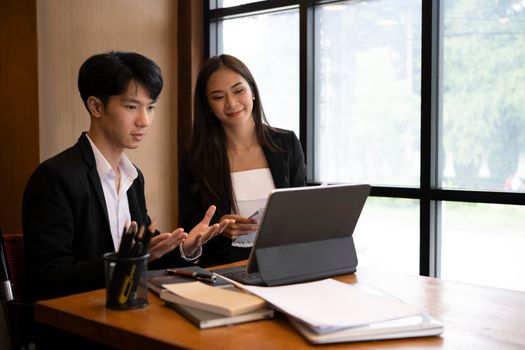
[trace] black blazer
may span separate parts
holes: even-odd
[[[25,248],[26,273],[29,298],[35,300],[44,299],[96,289],[104,287],[104,266],[102,258],[103,254],[114,251],[104,193],[96,167],[94,153],[84,132],[74,146],[40,164],[31,177],[24,192],[22,214]],[[131,217],[140,225],[149,225],[150,219],[147,212],[144,193],[144,177],[138,168],[138,176],[127,192]]]
[[[283,151],[273,152],[265,146],[262,147],[270,169],[274,183],[276,188],[299,187],[306,185],[306,170],[303,151],[299,140],[292,131],[278,129],[277,131],[270,131],[271,138]],[[211,203],[203,206],[201,194],[192,190],[195,186],[195,179],[187,163],[187,156],[183,156],[181,163],[179,187],[180,201],[179,205],[180,211],[180,222],[187,231],[196,225],[203,217],[209,205],[216,204],[217,210],[211,223],[218,222],[222,216],[232,212],[232,203],[226,199],[222,199],[219,203]],[[211,266],[248,258],[249,249],[232,247],[232,241],[223,235],[220,235],[207,242],[203,247],[203,253],[199,261],[200,266]]]

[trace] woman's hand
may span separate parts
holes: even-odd
[[[228,219],[235,220],[233,224],[229,225],[224,229],[223,234],[225,236],[232,240],[233,240],[237,237],[248,234],[258,229],[258,223],[255,219],[233,214],[227,214],[222,217],[220,221]]]
[[[183,242],[183,246],[182,246],[185,256],[189,257],[193,256],[202,245],[212,238],[220,234],[231,225],[235,223],[235,220],[230,218],[221,218],[220,222],[210,226],[208,226],[217,208],[213,205],[208,208],[208,209],[202,221],[193,228]]]

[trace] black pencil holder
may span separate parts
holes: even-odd
[[[107,253],[103,256],[105,264],[106,290],[106,307],[111,309],[124,310],[142,308],[148,306],[148,290],[146,282],[147,278],[147,265],[149,254],[136,257],[119,258],[117,253]]]

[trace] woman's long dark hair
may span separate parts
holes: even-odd
[[[194,101],[194,115],[192,133],[188,155],[188,165],[196,180],[196,188],[191,189],[200,193],[204,207],[219,203],[221,199],[228,199],[232,206],[231,210],[236,211],[236,206],[231,179],[229,162],[227,152],[225,135],[221,121],[215,116],[208,102],[207,93],[207,84],[212,74],[223,67],[241,75],[248,83],[254,97],[252,114],[254,119],[257,139],[261,146],[266,146],[274,152],[280,149],[272,140],[270,136],[270,130],[275,130],[269,126],[264,113],[257,85],[251,73],[244,63],[230,55],[223,54],[209,58],[204,64],[197,78]]]

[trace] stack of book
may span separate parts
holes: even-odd
[[[197,282],[170,284],[163,285],[163,289],[160,292],[160,298],[165,301],[167,306],[171,307],[177,311],[198,327],[202,329],[258,320],[272,318],[274,314],[273,309],[269,308],[264,300],[256,296],[231,289],[213,287],[197,281]]]

